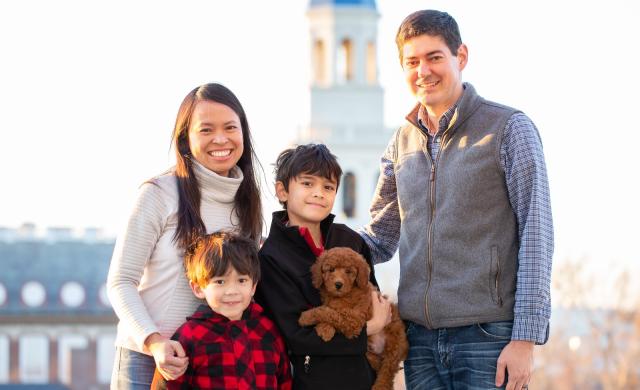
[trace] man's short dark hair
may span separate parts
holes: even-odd
[[[276,182],[281,181],[286,191],[288,191],[290,181],[302,174],[306,174],[323,177],[327,179],[336,181],[336,189],[339,186],[342,170],[336,158],[324,144],[307,144],[284,150],[277,158],[274,169],[275,178]]]
[[[443,39],[453,55],[455,56],[459,47],[462,43],[461,37],[457,23],[453,17],[447,13],[435,10],[421,10],[408,15],[401,24],[396,35],[396,42],[399,53],[400,61],[402,61],[402,50],[406,41],[421,35],[439,36]]]
[[[260,278],[260,265],[257,252],[256,242],[249,238],[239,234],[225,231],[219,231],[200,238],[187,249],[184,262],[188,279],[203,288],[207,285],[212,278],[223,276],[233,267],[241,275],[248,275],[256,285]]]

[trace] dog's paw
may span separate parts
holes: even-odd
[[[362,329],[360,328],[348,328],[343,330],[343,332],[346,338],[351,339],[356,337],[359,336],[362,331]]]
[[[298,321],[299,325],[304,326],[308,326],[313,325],[316,323],[311,309],[306,311],[302,312],[300,316]]]
[[[326,323],[319,323],[321,324],[317,324],[315,328],[318,335],[326,342],[330,341],[334,336],[336,331],[334,327]]]

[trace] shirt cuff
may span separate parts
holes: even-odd
[[[146,351],[146,349],[144,343],[145,341],[151,334],[156,333],[160,333],[158,329],[156,328],[148,328],[150,329],[146,329],[142,332],[135,336],[134,335],[134,340],[138,347],[140,351]]]
[[[540,316],[515,316],[511,339],[514,340],[533,341],[538,345],[542,345],[546,343],[549,337],[549,321],[547,318]]]

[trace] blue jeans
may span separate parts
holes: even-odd
[[[427,389],[432,390],[473,390],[504,389],[506,385],[506,379],[503,387],[497,388],[495,382],[497,360],[504,347],[510,342],[513,325],[512,321],[484,323],[467,326],[430,330],[418,324],[407,321],[407,336],[409,343],[409,353],[404,365],[405,381],[407,390]]]
[[[113,371],[111,381],[111,390],[149,390],[153,378],[155,367],[155,362],[153,357],[121,347],[116,347],[115,357]]]

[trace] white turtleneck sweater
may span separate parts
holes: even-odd
[[[119,318],[116,345],[144,353],[144,341],[150,334],[157,332],[169,338],[201,302],[194,295],[189,286],[183,264],[184,251],[177,248],[173,241],[177,225],[178,200],[177,181],[173,172],[158,177],[142,185],[125,229],[116,242],[107,280],[108,295],[115,312]],[[208,233],[223,229],[235,229],[238,224],[237,214],[233,211],[235,195],[243,179],[242,171],[236,166],[230,172],[229,177],[223,177],[209,170],[194,160],[194,171],[201,190],[201,217]]]

